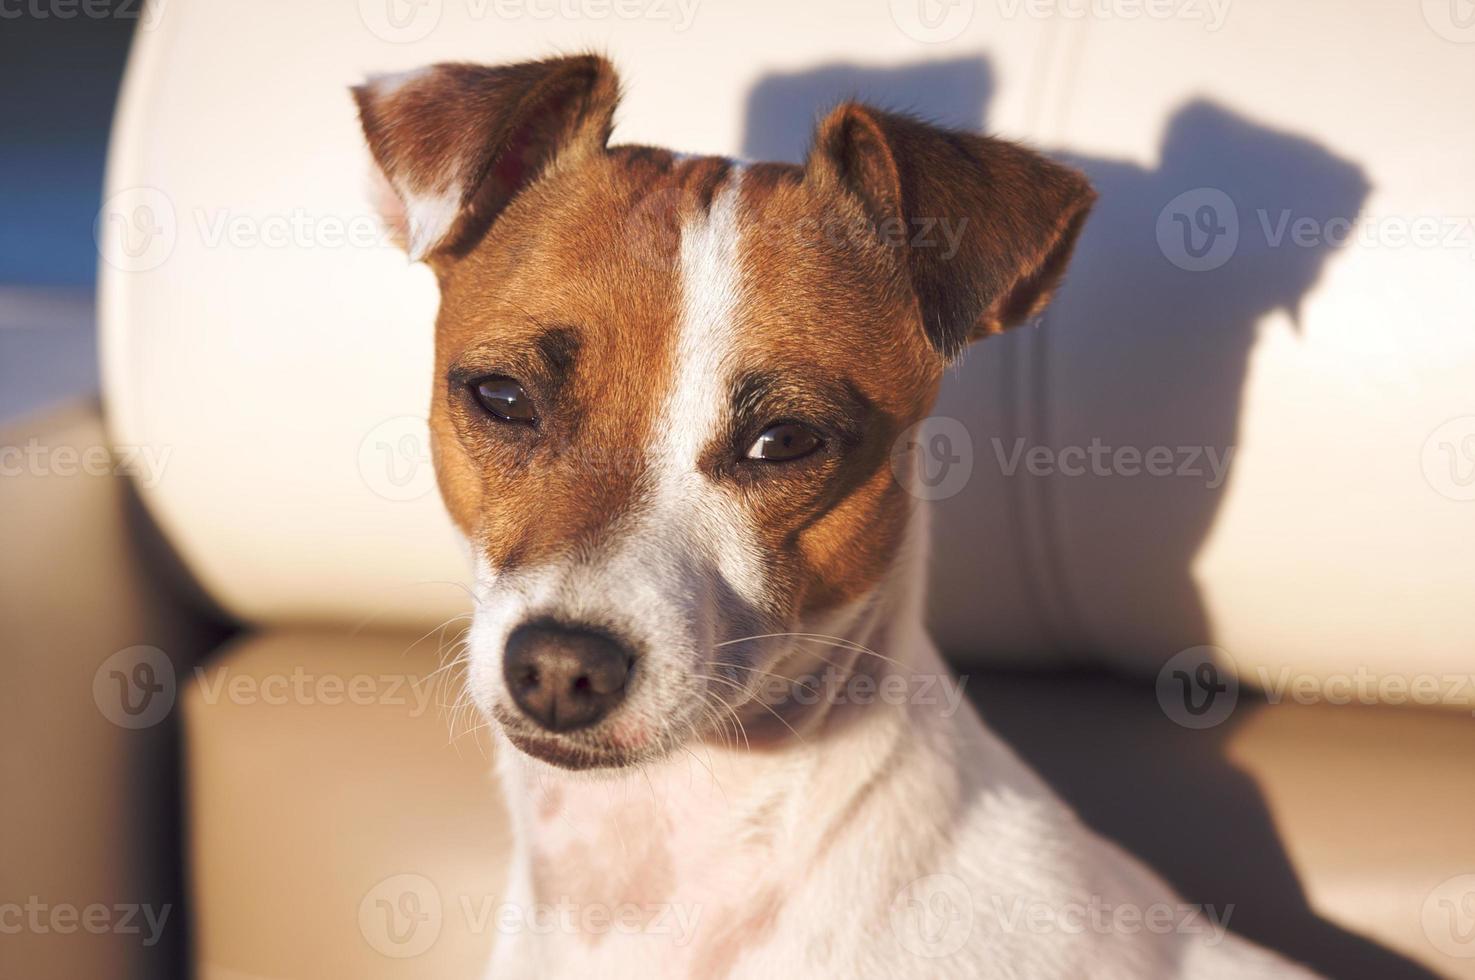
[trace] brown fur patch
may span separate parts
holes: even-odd
[[[601,57],[585,56],[490,68],[445,64],[396,83],[356,89],[369,146],[395,188],[456,188],[460,202],[448,234],[430,256],[443,296],[436,327],[437,385],[430,413],[434,458],[446,506],[479,555],[499,570],[595,554],[652,493],[660,410],[674,389],[683,300],[681,228],[705,215],[736,177],[732,163],[716,158],[678,159],[663,149],[605,146],[619,90],[613,71]],[[1002,330],[1037,313],[1058,281],[1094,195],[1079,174],[1009,143],[938,128],[908,117],[847,103],[823,120],[806,165],[756,164],[743,171],[737,205],[739,294],[732,325],[728,426],[706,437],[699,468],[733,500],[760,553],[767,608],[758,611],[778,628],[865,595],[894,561],[914,503],[888,465],[899,434],[927,415],[947,359],[970,339]],[[765,428],[779,421],[804,423],[821,434],[822,450],[783,465],[745,460],[745,449]],[[498,423],[476,402],[475,381],[500,374],[521,382],[537,411],[532,425]]]
[[[815,612],[854,599],[869,589],[892,559],[913,503],[894,479],[889,462],[893,442],[905,427],[924,415],[937,390],[943,366],[916,326],[910,294],[896,257],[866,234],[867,222],[854,202],[810,181],[799,169],[767,164],[744,175],[741,214],[744,303],[737,328],[747,370],[777,379],[772,396],[754,418],[819,417],[833,451],[810,466],[797,466],[747,482],[741,490],[770,561],[777,592],[791,598],[790,614]]]
[[[668,152],[615,147],[608,156],[556,171],[515,202],[485,241],[462,261],[436,261],[444,294],[437,332],[438,365],[447,387],[432,413],[438,471],[453,516],[496,568],[506,568],[596,548],[649,488],[647,448],[654,444],[657,413],[676,381],[671,375],[682,297],[679,256],[681,223],[704,213],[732,176],[728,162],[704,157],[675,163]],[[744,423],[758,430],[778,417],[824,413],[834,452],[813,466],[743,469],[737,462],[751,432],[714,432],[707,455],[708,475],[740,497],[769,559],[772,594],[783,597],[779,618],[830,608],[865,593],[892,559],[912,503],[888,466],[893,441],[934,398],[943,365],[914,325],[910,294],[895,256],[857,232],[866,220],[854,203],[815,187],[798,169],[774,166],[743,173],[740,212],[742,304],[738,312],[739,373],[775,379]],[[487,419],[467,395],[466,382],[492,372],[510,374],[529,386],[545,422],[536,437],[524,438]],[[572,340],[571,364],[555,370],[538,353],[539,343],[554,329]]]
[[[517,199],[479,247],[461,261],[437,261],[443,299],[437,326],[437,363],[443,386],[431,415],[438,475],[454,519],[497,568],[595,549],[646,489],[656,415],[673,383],[671,364],[680,314],[679,229],[683,220],[706,210],[729,165],[713,158],[674,162],[669,152],[617,147],[610,153],[552,173]],[[512,375],[528,387],[541,418],[536,431],[516,432],[485,417],[469,394],[469,383],[484,374]],[[551,366],[538,352],[539,341],[556,330],[570,350],[568,364]]]
[[[352,89],[372,154],[395,188],[410,194],[434,195],[450,189],[458,196],[459,212],[440,248],[458,256],[475,243],[520,189],[532,183],[558,155],[601,151],[608,138],[619,93],[617,77],[609,63],[599,56],[588,55],[498,66],[446,62],[397,79],[370,82]],[[405,240],[408,228],[391,226]]]
[[[1096,195],[1081,174],[1010,142],[933,126],[915,118],[849,102],[833,110],[819,126],[806,170],[817,183],[840,187],[861,204],[879,236],[895,243],[912,288],[920,322],[937,349],[951,357],[970,341],[1018,325],[1043,310],[1060,279]]]

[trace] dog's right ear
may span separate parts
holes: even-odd
[[[478,241],[516,194],[542,175],[555,158],[605,150],[619,96],[618,79],[611,65],[599,56],[585,55],[492,67],[460,63],[440,64],[398,75],[375,77],[352,89],[368,144],[381,176],[379,208],[392,233],[414,260],[440,255],[460,256]]]
[[[914,118],[848,102],[835,109],[820,123],[806,166],[806,177],[823,187],[835,187],[861,205],[869,222],[895,244],[912,284],[923,329],[936,350],[951,358],[971,341],[1021,324],[1042,311],[1060,280],[1096,195],[1082,174],[1026,149],[1001,140],[939,128]],[[946,249],[927,229],[939,227],[956,241]]]

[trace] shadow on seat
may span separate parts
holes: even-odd
[[[1281,234],[1288,209],[1321,222],[1356,216],[1371,187],[1360,168],[1310,140],[1265,127],[1202,99],[1180,107],[1167,122],[1157,167],[1083,156],[1065,157],[1088,174],[1100,195],[1063,288],[1040,331],[1020,331],[987,341],[949,377],[938,411],[984,434],[1000,392],[984,390],[984,363],[1003,358],[1007,378],[1028,369],[1036,404],[1003,412],[1011,431],[996,434],[1053,446],[1048,391],[1067,385],[1062,366],[1090,365],[1097,381],[1085,390],[1070,389],[1077,417],[1102,420],[1103,437],[1129,433],[1133,445],[1234,448],[1250,351],[1263,317],[1279,309],[1294,316],[1331,255],[1326,243],[1293,247]],[[1232,731],[1259,708],[1246,697],[1225,724],[1199,732],[1178,727],[1158,708],[1151,683],[1134,686],[1105,674],[1088,675],[1054,698],[1058,675],[980,677],[973,689],[987,717],[1090,823],[1156,867],[1192,903],[1234,906],[1232,929],[1332,976],[1431,977],[1421,966],[1321,918],[1311,909],[1255,781],[1226,758]],[[1212,642],[1214,633],[1190,569],[1220,506],[1224,484],[1088,476],[1068,484],[1023,475],[1003,481],[1002,501],[963,493],[936,506],[933,567],[977,568],[977,508],[1003,507],[1047,537],[1045,566],[1025,570],[1040,634],[1074,657],[1107,653],[1149,678],[1178,650]],[[890,68],[835,64],[763,77],[748,96],[744,155],[750,158],[800,160],[817,116],[842,99],[858,98],[958,127],[982,129],[995,84],[986,58],[966,58]],[[1153,606],[1151,637],[1103,636],[1077,598],[1082,565],[1103,577],[1130,562],[1123,586],[1136,607]],[[1065,493],[1090,498],[1095,512],[1154,514],[1151,529],[1100,522],[1088,540],[1052,540]],[[933,603],[972,604],[988,583],[957,576],[933,582]],[[1214,248],[1228,221],[1238,223],[1232,258],[1215,265]],[[1191,192],[1217,189],[1233,203],[1226,214],[1219,197]]]

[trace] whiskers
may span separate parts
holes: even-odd
[[[452,587],[465,593],[471,601],[473,608],[478,607],[483,604],[472,588],[463,582],[451,580],[423,580],[410,584],[390,587],[379,592],[380,596],[402,595],[412,589],[423,589],[427,587]],[[403,614],[404,610],[400,606],[386,602],[377,609],[360,618],[349,631],[349,635],[356,636],[373,626],[383,617]]]
[[[761,698],[750,694],[736,706],[740,707],[756,703],[770,714],[802,743],[806,739],[778,711]],[[745,728],[734,706],[718,698],[718,703],[729,712],[742,730],[746,749],[751,750],[751,745]],[[747,688],[733,681],[704,674],[696,674],[701,679],[725,684],[747,695]],[[749,668],[742,665],[729,665],[757,672],[756,668]],[[774,673],[769,676],[785,680]],[[708,692],[703,691],[704,698],[708,697]]]
[[[419,679],[418,683],[434,685],[435,704],[446,716],[448,728],[448,744],[458,747],[462,739],[488,727],[490,723],[482,718],[466,679],[470,661],[470,634],[474,613],[463,613],[449,618],[420,636],[403,653],[407,655],[432,635],[437,637],[437,668]],[[448,641],[448,631],[458,623],[462,624]]]
[[[787,686],[787,693],[801,692],[817,700],[822,693],[809,683],[815,677],[797,677],[727,659],[719,659],[716,664],[720,672],[745,673],[747,684],[708,674],[696,674],[703,681],[725,685],[738,693],[732,704],[725,698],[717,698],[717,703],[729,713],[740,727],[742,720],[736,709],[755,703],[770,714],[801,742],[805,741],[804,736],[754,688],[767,679]],[[837,649],[852,655],[844,665],[811,649],[804,651],[829,668],[841,671],[853,670],[856,657],[863,655],[899,668],[906,667],[902,662],[849,638],[820,633],[786,631],[758,634],[734,638],[715,644],[714,648],[724,648],[743,643],[768,640],[787,640],[801,644],[816,645],[823,649]],[[712,699],[709,692],[702,692],[708,704]]]
[[[847,638],[819,633],[787,632],[774,632],[776,633],[758,634],[728,640],[714,645],[719,648],[741,643],[770,639],[791,639],[822,644],[828,647],[838,648],[868,655],[894,666],[905,669],[907,665],[896,659],[883,655],[869,647]]]

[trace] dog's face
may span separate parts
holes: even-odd
[[[893,565],[915,501],[896,474],[907,470],[899,437],[928,412],[947,358],[970,339],[1021,322],[1042,307],[1066,260],[1092,196],[1079,176],[1020,149],[849,104],[823,121],[807,165],[749,165],[606,144],[618,88],[606,62],[588,56],[496,68],[447,64],[356,89],[368,141],[390,190],[386,216],[437,273],[442,291],[431,424],[439,483],[450,513],[470,544],[478,580],[468,680],[478,702],[528,754],[571,769],[636,764],[723,729],[795,647],[791,634],[835,622],[864,604]]]

